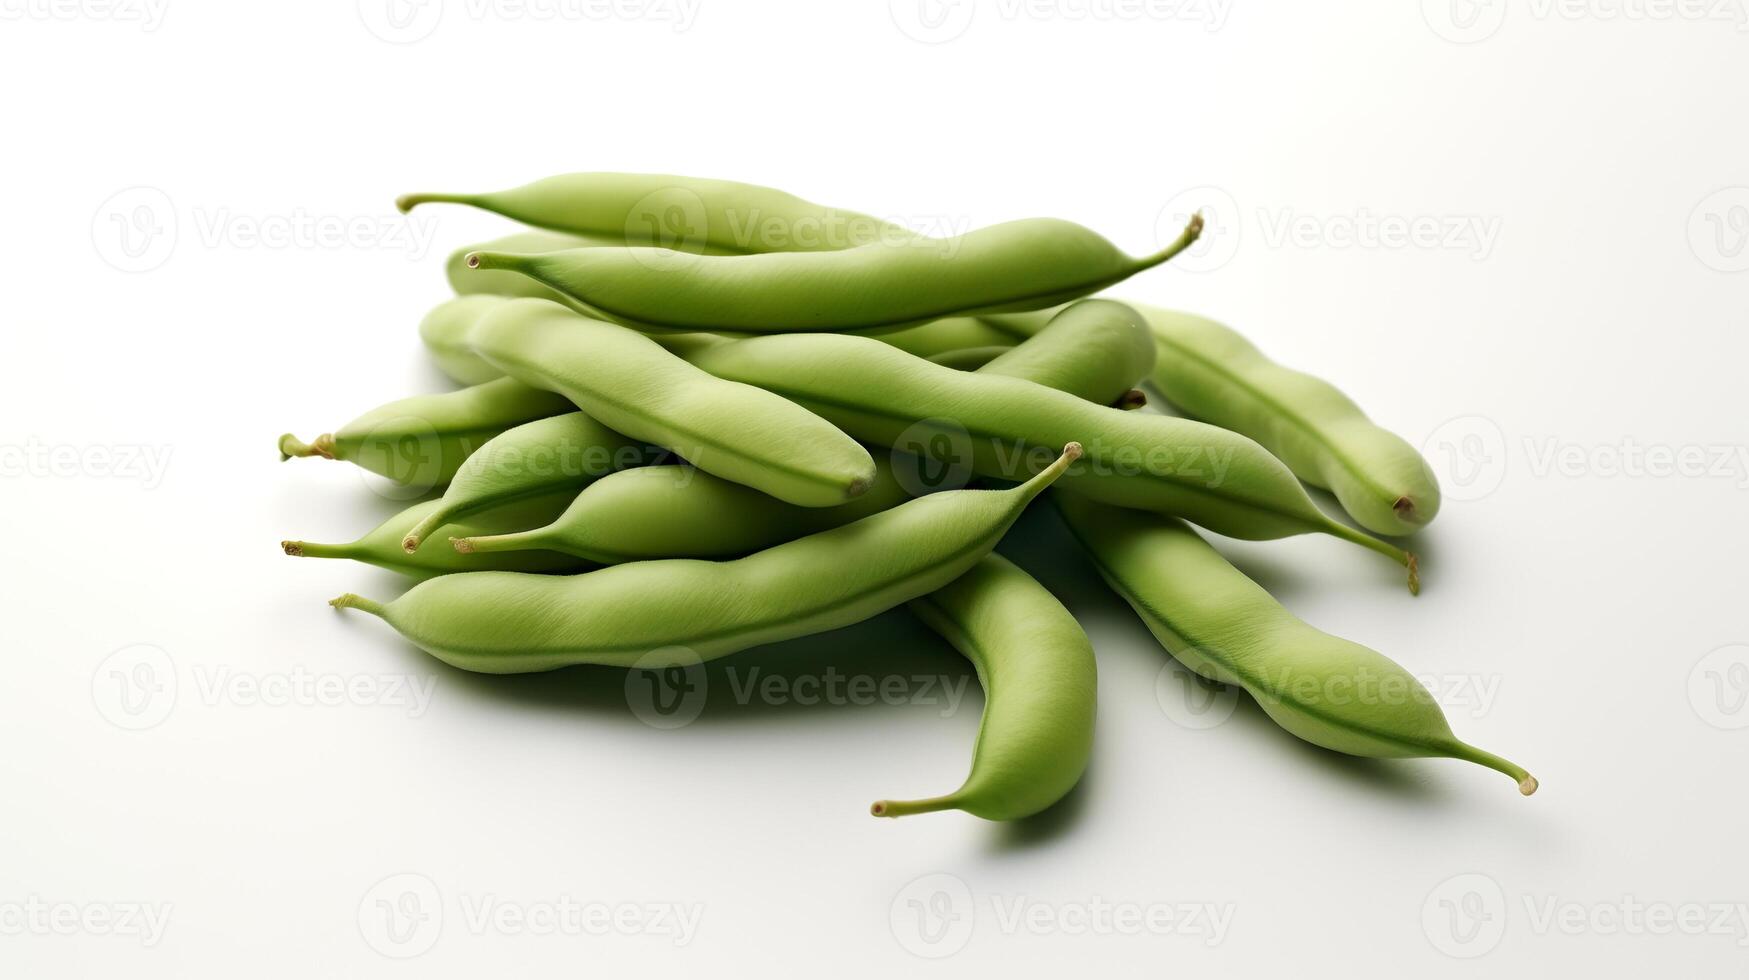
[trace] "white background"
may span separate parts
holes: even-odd
[[[6,313],[0,339],[7,677],[0,687],[0,972],[16,977],[749,975],[824,967],[839,975],[1419,975],[1740,976],[1749,954],[1749,850],[1743,832],[1749,723],[1744,574],[1749,271],[1749,38],[1740,4],[1269,2],[1129,6],[782,2],[585,8],[426,0],[395,22],[381,0],[304,5],[0,0]],[[403,581],[365,566],[284,558],[280,538],[349,539],[400,507],[343,464],[275,458],[281,431],[312,437],[381,402],[444,384],[422,358],[413,325],[445,293],[441,256],[507,223],[456,208],[392,214],[398,192],[495,188],[566,170],[654,171],[741,178],[937,230],[1046,214],[1079,220],[1140,253],[1189,205],[1209,209],[1210,244],[1116,292],[1225,319],[1286,363],[1327,376],[1428,453],[1447,489],[1446,509],[1419,541],[1427,590],[1412,600],[1389,563],[1324,537],[1221,547],[1297,613],[1432,677],[1460,736],[1522,762],[1543,780],[1529,800],[1498,774],[1454,761],[1369,762],[1337,757],[1284,736],[1249,702],[1190,690],[1128,609],[1102,590],[1047,511],[1032,513],[1004,546],[1081,616],[1101,656],[1099,739],[1089,776],[1067,803],[1019,827],[955,813],[876,821],[869,801],[949,791],[964,774],[981,703],[974,681],[956,711],[915,675],[968,682],[964,662],[904,614],[720,663],[701,718],[672,732],[643,724],[614,670],[486,679],[443,668],[370,618],[325,607],[341,591],[393,596]],[[812,705],[733,693],[757,670],[787,684],[900,675],[902,704]],[[480,908],[535,914],[567,898],[620,916],[606,934],[519,934]],[[1080,912],[1215,908],[1161,933],[1078,930]],[[288,678],[360,685],[336,704],[261,697]],[[1463,231],[1407,244],[1348,235],[1380,219]],[[169,914],[162,933],[144,937],[101,921],[143,904]],[[659,905],[701,915],[683,945],[646,915]],[[433,692],[422,712],[370,686],[408,678]],[[142,447],[169,460],[151,475],[118,461]]]

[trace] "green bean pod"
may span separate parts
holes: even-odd
[[[1189,416],[1251,436],[1283,461],[1302,481],[1332,491],[1348,514],[1362,526],[1378,534],[1406,535],[1429,523],[1437,513],[1441,497],[1437,479],[1421,454],[1403,438],[1373,423],[1355,403],[1329,382],[1272,362],[1247,339],[1220,323],[1198,316],[1133,303],[1149,322],[1161,353],[1152,379],[1165,397]],[[1047,319],[1038,313],[992,315],[990,322],[1024,336],[1042,328]]]
[[[466,266],[466,257],[470,252],[485,250],[539,253],[602,245],[624,245],[622,239],[584,236],[540,230],[525,230],[452,251],[445,262],[445,277],[457,296],[487,294],[511,297],[530,297],[565,301],[562,295],[531,279],[514,273],[471,270]]]
[[[1123,398],[1155,368],[1156,348],[1146,322],[1133,308],[1109,300],[1089,299],[1067,305],[1054,315],[1035,335],[979,368],[980,373],[1022,378],[1062,391],[1073,392],[1088,400],[1109,406]],[[1072,352],[1092,346],[1106,353],[1101,357],[1077,357]]]
[[[801,508],[686,466],[650,466],[611,474],[586,487],[564,513],[547,526],[484,537],[455,536],[453,546],[463,550],[552,549],[607,564],[658,558],[731,558],[854,521],[901,503],[931,483],[920,475],[906,483],[893,472],[896,466],[916,467],[919,461],[908,454],[893,451],[874,456],[876,476],[868,492],[851,502],[828,508]],[[1036,372],[1036,380],[1084,398],[1106,398],[1113,384],[1112,364],[1127,364],[1119,374],[1142,376],[1153,358],[1153,346],[1136,344],[1133,312],[1120,315],[1059,317],[1062,323],[1021,343],[1031,356],[1007,362],[1016,377]],[[1122,306],[1100,303],[1093,310],[1116,314]],[[1113,329],[1120,322],[1130,329]]]
[[[564,512],[545,525],[484,536],[457,535],[451,538],[454,549],[466,552],[499,552],[541,548],[607,564],[665,558],[727,559],[741,556],[813,533],[848,524],[903,503],[912,497],[894,476],[889,461],[875,457],[875,477],[868,491],[854,500],[832,507],[799,507],[756,490],[703,473],[688,465],[656,465],[624,470],[599,479],[582,490]]]
[[[875,802],[872,815],[894,817],[956,808],[988,820],[1013,820],[1030,816],[1054,804],[1072,789],[1084,771],[1092,750],[1097,685],[1093,646],[1075,619],[1048,590],[1004,558],[992,553],[960,578],[908,604],[910,609],[972,662],[987,697],[968,778],[956,792],[927,799]]]
[[[509,299],[505,296],[483,293],[456,297],[438,304],[420,321],[419,330],[422,343],[440,371],[453,380],[463,385],[476,385],[504,377],[504,373],[478,356],[467,343],[468,335],[486,315],[497,310]]]
[[[280,543],[287,556],[352,559],[421,579],[457,572],[499,570],[539,573],[575,573],[590,569],[593,563],[557,552],[542,550],[473,556],[445,548],[426,549],[411,555],[402,548],[403,537],[442,503],[434,499],[408,507],[355,541],[337,544],[287,540]],[[472,514],[449,525],[457,534],[488,535],[541,523],[561,513],[574,496],[570,491],[550,491],[544,494],[522,498]]]
[[[803,408],[758,388],[713,378],[634,331],[583,317],[549,301],[515,298],[484,318],[469,335],[469,344],[485,359],[526,384],[562,393],[584,411],[616,432],[673,450],[703,470],[801,506],[833,506],[864,493],[875,475],[868,451],[832,425]]]
[[[976,230],[953,239],[922,239],[829,252],[790,252],[726,256],[695,256],[660,249],[586,248],[540,254],[479,251],[466,257],[469,268],[518,271],[569,296],[578,307],[601,317],[644,330],[715,331],[758,333],[882,331],[899,329],[958,314],[1040,309],[1087,295],[1169,260],[1193,242],[1201,230],[1201,217],[1194,217],[1178,241],[1143,259],[1127,256],[1105,239],[1078,224],[1054,219],[1029,219]]]
[[[1052,494],[1054,503],[1113,589],[1130,603],[1166,649],[1197,674],[1245,689],[1277,724],[1304,740],[1346,754],[1378,758],[1451,757],[1490,767],[1514,779],[1525,796],[1534,792],[1538,782],[1520,766],[1458,740],[1431,694],[1406,669],[1371,649],[1318,630],[1296,618],[1186,526],[1170,518],[1105,506],[1073,494]]]
[[[334,607],[357,608],[381,617],[407,639],[456,668],[491,673],[540,671],[587,663],[656,669],[686,666],[758,645],[822,632],[859,622],[950,583],[987,555],[1028,504],[1067,468],[1080,449],[1071,443],[1055,463],[1024,484],[1010,489],[949,491],[915,499],[890,510],[727,563],[680,559],[634,562],[566,578],[507,572],[484,572],[442,576],[419,584],[392,602],[380,603],[349,593],[332,600]]]
[[[927,356],[927,360],[940,365],[962,371],[971,371],[979,369],[1014,349],[1012,345],[997,345],[995,346],[966,348],[945,351]]]
[[[1182,517],[1220,534],[1253,541],[1320,531],[1385,554],[1408,568],[1411,592],[1420,589],[1416,563],[1411,554],[1335,521],[1318,510],[1289,469],[1246,436],[1195,421],[1103,407],[1022,379],[954,371],[856,335],[797,334],[752,338],[714,346],[695,355],[692,362],[718,376],[766,388],[815,411],[862,441],[914,451],[932,435],[951,445],[975,471],[998,478],[1019,479],[1040,463],[1040,448],[1077,438],[1086,448],[1086,457],[1063,481],[1064,488],[1102,502]]]
[[[564,397],[508,378],[501,378],[456,391],[409,397],[373,409],[332,432],[320,435],[307,444],[288,433],[278,439],[282,459],[313,456],[348,461],[398,483],[416,487],[435,487],[449,483],[468,456],[489,439],[517,425],[575,410]]]
[[[656,245],[693,252],[704,250],[735,253],[836,250],[912,235],[909,231],[864,214],[818,205],[775,189],[732,181],[653,174],[576,173],[550,177],[508,190],[476,194],[423,193],[402,195],[395,204],[403,213],[426,202],[458,203],[490,211],[540,229],[602,238],[634,245]]]
[[[977,317],[957,316],[946,317],[913,327],[874,334],[877,339],[919,357],[930,358],[960,350],[995,347],[1012,347],[1025,338],[1016,338],[1013,333],[992,325]]]
[[[655,450],[609,429],[582,412],[573,412],[520,425],[489,440],[467,459],[449,484],[437,506],[406,532],[402,545],[407,552],[415,552],[429,533],[466,515],[523,497],[563,490],[574,494],[596,479],[618,470],[648,462]]]

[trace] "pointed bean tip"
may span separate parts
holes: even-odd
[[[421,538],[416,534],[410,533],[402,539],[401,546],[404,552],[408,554],[412,554],[416,552],[421,544]]]
[[[284,554],[295,557],[303,557],[304,543],[300,541],[295,541],[288,540],[280,542]]]
[[[475,551],[472,539],[463,537],[452,537],[448,539],[457,553],[470,554]]]
[[[1528,797],[1534,794],[1537,790],[1539,786],[1538,780],[1532,775],[1526,774],[1523,779],[1519,781],[1518,787],[1521,794]]]

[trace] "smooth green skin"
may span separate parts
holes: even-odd
[[[420,321],[419,330],[421,340],[437,367],[448,377],[460,384],[474,385],[504,377],[504,373],[479,357],[467,344],[467,336],[485,316],[499,309],[510,297],[493,294],[459,296],[438,304]]]
[[[963,371],[971,371],[979,369],[1014,349],[1012,345],[999,345],[995,346],[966,348],[929,355],[926,359],[940,365]]]
[[[1061,474],[1078,450],[1071,444],[1057,463],[1013,489],[947,491],[920,498],[845,526],[815,534],[728,563],[680,559],[628,563],[576,576],[553,577],[510,572],[482,572],[443,576],[421,583],[386,605],[348,593],[331,601],[334,606],[359,608],[383,618],[407,639],[456,668],[491,673],[542,671],[584,663],[655,669],[691,665],[758,645],[831,630],[859,622],[948,584],[986,556],[1029,503]]]
[[[479,323],[517,297],[486,294],[459,297],[441,303],[430,312],[420,325],[421,339],[440,370],[453,379],[466,384],[476,384],[506,376],[502,370],[478,355],[469,344],[469,336]],[[706,333],[662,333],[651,338],[665,349],[682,357],[702,348],[727,341],[723,336]]]
[[[445,393],[414,396],[383,405],[306,444],[289,433],[279,437],[281,459],[312,456],[348,461],[402,485],[433,488],[449,483],[468,456],[494,436],[524,423],[572,411],[576,408],[561,395],[503,378]]]
[[[1030,219],[979,229],[953,239],[920,239],[830,252],[793,252],[724,256],[694,256],[662,249],[586,248],[539,254],[480,251],[467,256],[469,268],[518,271],[568,295],[576,305],[603,318],[645,330],[714,331],[757,333],[881,331],[905,328],[955,314],[1042,309],[1094,292],[1168,260],[1194,241],[1202,225],[1198,217],[1177,241],[1153,255],[1134,259],[1085,227],[1056,219]]]
[[[1035,814],[1057,802],[1075,786],[1087,765],[1092,750],[1097,685],[1093,646],[1076,620],[1051,593],[1020,568],[992,553],[961,577],[930,594],[911,601],[908,608],[973,662],[987,699],[973,753],[970,775],[956,792],[928,799],[877,802],[870,808],[873,815],[892,817],[957,808],[988,820],[1016,820]]]
[[[758,388],[711,377],[635,331],[580,316],[553,302],[514,298],[483,319],[469,335],[469,343],[479,355],[523,383],[558,392],[611,430],[675,451],[702,470],[757,489],[799,506],[824,507],[844,503],[866,491],[875,474],[868,450],[824,420],[797,405]]]
[[[1244,436],[1196,421],[1104,407],[1023,379],[957,371],[909,355],[863,336],[797,334],[751,338],[710,347],[694,356],[693,363],[718,376],[767,388],[815,411],[862,441],[912,451],[931,433],[971,453],[970,467],[987,476],[1017,480],[1038,463],[1041,448],[1078,440],[1086,447],[1086,457],[1063,481],[1064,488],[1105,503],[1179,516],[1229,537],[1260,541],[1319,530],[1377,551],[1409,567],[1411,592],[1419,587],[1413,555],[1334,521],[1317,509],[1292,473],[1258,444]]]
[[[491,552],[537,548],[566,553],[603,564],[677,557],[708,559],[733,558],[855,521],[898,505],[912,498],[895,477],[885,456],[876,458],[876,476],[869,490],[854,500],[835,507],[796,507],[761,492],[682,465],[646,466],[614,473],[587,486],[563,513],[544,526],[488,536],[454,536],[452,542],[457,550]]]
[[[489,537],[453,538],[456,548],[486,550],[540,547],[566,552],[606,564],[657,558],[732,558],[858,519],[902,503],[911,496],[892,470],[898,460],[912,467],[918,462],[908,454],[876,453],[876,477],[869,491],[852,502],[831,508],[801,508],[686,466],[653,466],[612,474],[587,487],[561,517],[543,528]],[[1059,317],[1061,324],[1022,342],[1037,355],[1008,362],[1017,376],[1036,371],[1037,380],[1084,398],[1105,398],[1115,383],[1107,366],[1114,361],[1128,361],[1126,372],[1142,376],[1153,358],[1153,344],[1137,345],[1132,311],[1121,315]],[[1113,315],[1124,308],[1101,302],[1091,310]],[[1127,329],[1112,329],[1120,320]]]
[[[734,253],[835,250],[886,240],[915,237],[913,233],[865,214],[817,205],[776,189],[738,182],[657,174],[577,173],[546,178],[517,188],[481,194],[408,194],[396,199],[402,213],[425,202],[460,203],[491,211],[540,229],[605,238],[632,245],[657,246],[693,252],[704,250]]]
[[[439,500],[421,502],[392,517],[354,542],[339,544],[293,541],[281,542],[286,555],[356,560],[421,579],[457,572],[504,570],[537,573],[577,573],[593,568],[590,562],[552,551],[534,550],[503,554],[471,556],[446,548],[430,548],[410,555],[401,548],[405,533],[439,506]],[[558,491],[524,498],[479,512],[448,526],[457,534],[493,534],[549,520],[563,510],[574,496],[568,491]]]
[[[1346,754],[1379,758],[1448,756],[1494,768],[1516,780],[1525,796],[1535,791],[1537,783],[1523,768],[1457,740],[1433,696],[1404,668],[1368,647],[1319,631],[1292,615],[1185,525],[1167,517],[1105,506],[1074,494],[1056,493],[1053,502],[1112,588],[1129,602],[1168,651],[1198,675],[1246,689],[1277,724],[1304,740]]]
[[[1075,392],[1087,400],[1106,405],[1119,401],[1156,367],[1156,347],[1146,321],[1133,308],[1109,300],[1089,299],[1066,305],[1029,339],[979,368],[980,373],[1027,379],[1061,391]],[[1075,356],[1091,347],[1101,352],[1099,356]]]
[[[518,426],[494,437],[468,458],[445,490],[438,507],[407,531],[401,546],[409,553],[416,551],[433,531],[466,515],[524,497],[563,490],[574,494],[599,478],[620,469],[648,462],[654,451],[638,441],[615,432],[582,412],[572,412]]]
[[[922,325],[873,335],[883,342],[919,357],[931,358],[956,351],[978,348],[1014,346],[1019,341],[1012,333],[996,327],[977,317],[956,316],[939,319]]]
[[[464,260],[470,252],[485,250],[539,253],[591,246],[625,244],[620,238],[589,237],[542,230],[525,230],[455,250],[446,258],[445,273],[448,283],[458,296],[485,294],[513,297],[530,297],[564,301],[564,297],[547,287],[526,277],[514,273],[469,270]]]
[[[1355,403],[1329,382],[1272,362],[1247,339],[1215,320],[1133,303],[1148,320],[1161,352],[1153,380],[1163,395],[1187,415],[1250,436],[1281,459],[1305,482],[1331,491],[1352,518],[1368,530],[1385,535],[1408,535],[1434,519],[1442,500],[1436,477],[1422,455],[1403,438],[1374,424]],[[1043,327],[1043,317],[1036,313],[992,315],[989,322],[1024,336]]]

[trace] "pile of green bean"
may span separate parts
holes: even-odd
[[[1084,772],[1095,731],[1094,649],[1073,616],[1040,583],[993,551],[1026,507],[1044,494],[1097,569],[1172,655],[1203,678],[1244,688],[1284,730],[1338,753],[1377,758],[1451,756],[1504,772],[1528,795],[1537,781],[1517,765],[1458,740],[1428,690],[1393,660],[1296,619],[1189,527],[1256,541],[1318,531],[1397,560],[1418,592],[1417,559],[1395,542],[1435,518],[1440,489],[1422,457],[1326,382],[1275,364],[1227,326],[1196,316],[1088,296],[1171,259],[1201,234],[1200,218],[1157,254],[1132,258],[1079,224],[1034,218],[937,239],[755,185],[667,176],[594,173],[559,176],[499,193],[406,195],[400,208],[443,201],[488,209],[532,228],[452,254],[446,272],[456,295],[425,316],[419,333],[434,363],[462,388],[393,401],[309,442],[281,436],[281,455],[339,458],[432,496],[348,544],[282,543],[287,555],[363,560],[422,580],[392,602],[345,594],[331,604],[371,612],[431,655],[464,670],[506,674],[593,663],[641,670],[686,666],[763,644],[848,626],[903,605],[973,662],[987,698],[967,780],[945,796],[874,803],[881,817],[955,808],[995,821],[1028,817],[1064,797]],[[1329,490],[1353,523],[1325,514],[1302,484]],[[1141,411],[1144,380],[1182,415]]]

